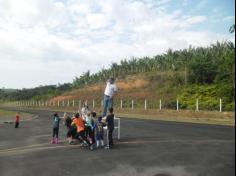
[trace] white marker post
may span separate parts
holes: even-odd
[[[72,104],[73,108],[75,105],[75,101],[73,99]]]
[[[159,109],[162,110],[162,103],[161,98],[159,104]]]
[[[121,98],[121,101],[120,104],[121,102],[120,106],[121,110],[123,107],[123,103]]]
[[[134,109],[134,100],[132,100],[132,109]]]
[[[222,99],[220,97],[220,112],[222,112]]]
[[[146,111],[147,108],[147,102],[145,98],[145,104],[144,107]]]
[[[197,98],[196,101],[196,111],[199,111],[199,103]]]
[[[93,98],[93,102],[92,105],[94,109],[95,107],[95,102]]]
[[[177,112],[179,109],[179,103],[177,98]]]

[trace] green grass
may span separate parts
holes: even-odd
[[[0,110],[0,123],[3,122],[15,121],[16,111],[12,111],[1,109]],[[20,112],[20,120],[30,120],[32,118],[32,114],[26,113],[24,113]]]
[[[207,111],[203,111],[181,110],[178,111],[174,110],[170,110],[162,109],[164,110],[150,109],[145,110],[143,109],[121,109],[117,108],[119,109],[115,109],[115,114],[119,117],[127,118],[142,119],[157,120],[166,121],[185,122],[190,123],[209,124],[220,125],[235,126],[235,123],[234,112],[229,112]],[[36,109],[49,110],[57,112],[69,112],[73,113],[77,112],[78,109],[74,107],[59,107],[61,108],[55,107],[50,107],[44,108],[33,108],[31,109]],[[95,108],[95,110],[98,114],[99,115],[101,111],[101,108]]]

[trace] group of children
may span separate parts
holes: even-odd
[[[66,134],[69,144],[75,144],[78,142],[83,146],[87,146],[92,150],[93,150],[95,146],[96,148],[103,147],[106,149],[111,149],[113,146],[113,138],[112,136],[114,128],[114,117],[113,108],[109,108],[109,113],[106,117],[99,116],[98,118],[96,112],[91,112],[88,107],[89,106],[84,105],[83,108],[71,117],[66,113],[65,113],[63,118],[60,118],[58,114],[54,112],[53,121],[53,134],[51,143],[53,144],[57,144],[59,143],[58,139],[59,129],[60,120],[62,119],[67,129],[67,134]],[[107,146],[104,146],[104,133],[103,126],[107,126],[108,133],[108,137]]]

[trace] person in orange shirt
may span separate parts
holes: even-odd
[[[74,125],[75,124],[77,128],[77,133],[76,138],[81,141],[84,143],[82,144],[88,145],[92,151],[93,148],[89,141],[88,140],[85,136],[85,123],[83,119],[81,118],[79,113],[76,113],[71,125]]]
[[[19,127],[20,117],[20,112],[17,112],[16,115],[15,124],[15,128],[18,128]]]

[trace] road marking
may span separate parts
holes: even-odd
[[[58,145],[53,145],[49,143],[45,143],[30,145],[18,147],[13,148],[5,149],[0,150],[0,156],[2,156],[18,154],[29,152],[39,151],[46,150],[54,149],[67,148],[81,148],[81,146],[79,145],[65,145],[67,144],[66,141],[62,141],[62,143]],[[139,144],[158,143],[215,143],[213,142],[222,143],[227,143],[234,142],[234,140],[144,140],[140,141],[119,141],[115,143],[118,144]]]
[[[209,140],[205,139],[207,140],[150,140],[134,141],[127,141],[119,142],[117,143],[130,144],[135,144],[150,143],[183,143],[181,142],[188,143],[210,143],[214,142],[223,143],[234,142],[234,140]]]

